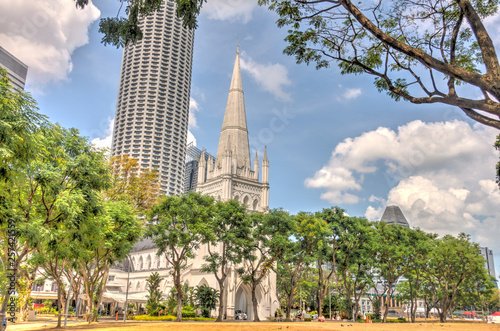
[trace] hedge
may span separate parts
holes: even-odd
[[[157,316],[141,315],[137,315],[139,316],[134,316],[133,320],[150,321],[174,321],[176,320],[176,316],[169,315],[163,316]],[[214,318],[194,317],[183,317],[183,320],[198,321],[213,321],[216,319]]]

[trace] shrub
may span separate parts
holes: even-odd
[[[291,322],[293,321],[289,318],[285,318],[284,321],[285,322]]]
[[[169,315],[163,316],[159,316],[139,315],[141,316],[136,316],[133,318],[134,320],[151,321],[174,321],[176,320],[176,316]],[[215,319],[214,318],[194,317],[183,318],[183,320],[200,321],[214,321]]]
[[[312,318],[304,318],[304,321],[307,322],[311,322],[312,320]]]
[[[196,315],[193,307],[191,306],[184,306],[182,309],[182,317],[184,318],[188,318],[196,317]]]

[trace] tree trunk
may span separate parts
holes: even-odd
[[[21,263],[24,258],[28,252],[28,251],[25,247],[22,252],[17,257],[15,261],[14,268],[13,268],[7,271],[12,271],[12,273],[7,276],[8,282],[8,284],[13,284],[13,287],[15,287],[16,279],[19,273],[18,271]],[[3,296],[3,300],[1,308],[1,311],[6,313],[7,320],[8,318],[9,320],[8,312],[8,308],[7,308],[10,300],[11,294],[15,292],[11,291],[10,286],[7,286],[5,292]]]
[[[384,305],[385,309],[383,315],[383,323],[386,323],[387,321],[388,311],[389,305],[389,301],[391,298],[390,294],[388,292],[387,298],[386,296],[386,301]]]
[[[62,292],[61,294],[62,289],[59,285],[57,291],[58,301],[58,305],[57,303],[58,311],[58,315],[57,324],[56,328],[61,328],[62,307]]]
[[[318,317],[323,316],[322,308],[323,302],[323,298],[321,294],[319,292],[318,295],[318,305],[319,303],[318,312]]]
[[[356,322],[357,306],[357,305],[355,302],[352,306],[352,316],[351,320],[352,322]]]
[[[289,319],[291,318],[290,314],[291,312],[291,308],[293,297],[293,292],[292,290],[288,296],[286,311],[286,318]],[[300,307],[300,310],[302,310],[302,307]]]
[[[254,322],[260,322],[260,320],[258,314],[257,304],[256,291],[256,286],[255,282],[252,282],[252,301],[254,317]]]
[[[20,296],[21,301],[20,308],[20,313],[19,320],[22,321],[27,321],[29,309],[29,303],[31,295],[32,290],[32,286],[34,282],[35,275],[34,273],[32,278],[29,274],[25,277],[27,278],[26,287],[26,292],[25,292],[23,297]]]
[[[223,321],[223,317],[225,305],[224,294],[225,290],[224,281],[222,278],[219,281],[220,292],[219,295],[219,309],[218,316],[215,322],[221,322]]]
[[[176,293],[177,298],[176,317],[176,322],[182,322],[182,310],[183,302],[182,304],[183,295],[181,282],[180,275],[180,270],[175,270],[174,273],[174,284],[177,291],[177,295]]]

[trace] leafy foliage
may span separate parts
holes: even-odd
[[[155,272],[150,275],[150,277],[146,279],[148,295],[147,296],[146,310],[150,316],[158,316],[161,309],[162,292],[160,289],[160,284],[163,279],[160,276],[158,272]]]
[[[158,248],[158,255],[163,254],[172,267],[173,282],[177,292],[177,321],[182,321],[182,304],[183,296],[181,280],[181,273],[187,265],[188,258],[193,258],[204,237],[208,236],[211,232],[209,225],[213,218],[213,199],[207,196],[203,196],[192,191],[188,195],[182,196],[167,196],[149,212],[148,218],[151,224],[148,228],[147,236],[151,238]]]
[[[152,208],[157,201],[160,194],[160,184],[157,171],[149,169],[142,169],[139,165],[137,160],[126,155],[112,157],[110,162],[112,170],[111,187],[105,193],[105,197],[113,201],[126,201],[136,208],[138,213],[143,215]]]
[[[101,42],[105,45],[112,45],[116,47],[123,47],[142,39],[143,35],[140,25],[141,18],[152,14],[160,10],[163,0],[143,0],[139,1],[131,0],[120,0],[120,5],[116,17],[109,17],[101,18],[99,25],[99,32],[103,34]],[[199,15],[202,5],[207,0],[175,0],[177,5],[176,14],[183,21],[183,25],[194,30],[197,26],[197,16]],[[89,0],[75,0],[77,8],[83,8],[88,5]],[[124,16],[120,16],[123,5],[125,5]]]
[[[404,100],[417,104],[440,103],[457,107],[475,121],[500,129],[500,75],[498,58],[492,40],[481,20],[496,13],[499,1],[460,0],[450,1],[441,0],[423,1],[404,0],[371,2],[363,1],[356,4],[348,0],[333,1],[329,0],[312,1],[294,0],[259,0],[259,4],[267,6],[278,14],[277,26],[290,28],[285,39],[288,44],[283,53],[295,57],[297,63],[316,64],[317,68],[328,67],[332,61],[338,63],[342,74],[368,74],[373,76],[375,87],[397,101]],[[464,84],[476,88],[482,99],[470,98],[458,88]]]
[[[211,310],[215,309],[218,302],[219,291],[208,286],[204,284],[195,288],[195,293],[194,297],[195,297],[196,308],[201,310],[202,317],[209,318]]]

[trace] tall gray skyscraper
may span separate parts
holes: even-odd
[[[161,183],[161,191],[167,195],[183,193],[183,184],[189,107],[194,30],[183,27],[181,22],[175,15],[176,5],[174,0],[164,0],[158,12],[145,18],[141,23],[144,38],[135,44],[125,47],[123,54],[112,145],[112,155],[128,155],[138,160],[142,168],[158,169]]]
[[[24,90],[25,84],[28,68],[28,66],[21,62],[21,61],[11,54],[0,45],[0,67],[7,69],[8,73],[8,77],[10,80],[14,89],[20,90]]]
[[[485,259],[485,266],[487,269],[490,275],[494,277],[496,280],[495,268],[493,254],[492,250],[487,247],[480,247],[480,253]]]

